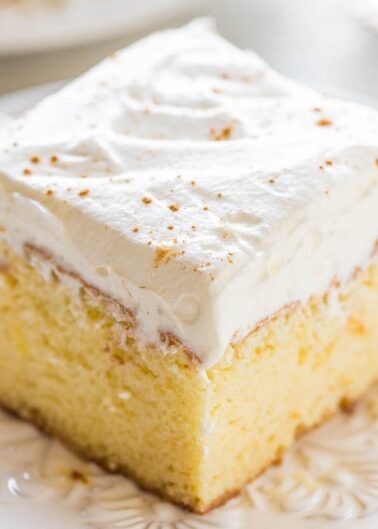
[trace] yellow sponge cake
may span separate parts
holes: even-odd
[[[340,404],[359,398],[378,377],[378,112],[364,106],[327,98],[284,78],[251,52],[241,51],[219,37],[205,20],[178,29],[159,33],[117,53],[0,131],[0,404],[55,435],[84,456],[131,477],[143,487],[201,514],[224,502],[276,460],[300,432],[313,427],[336,411]]]

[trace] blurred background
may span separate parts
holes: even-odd
[[[217,19],[218,28],[223,35],[241,47],[254,49],[280,71],[328,92],[343,95],[357,95],[368,100],[378,100],[378,0],[79,0],[0,0],[0,94],[33,86],[73,77],[84,71],[104,56],[154,30],[181,25],[195,16],[210,15]]]

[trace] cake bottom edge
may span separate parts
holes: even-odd
[[[280,465],[284,456],[284,451],[280,450],[276,455],[257,475],[253,475],[245,480],[240,486],[232,490],[226,491],[206,506],[201,508],[197,508],[186,503],[183,503],[171,496],[163,493],[159,488],[150,486],[141,480],[131,471],[125,468],[112,469],[103,458],[92,454],[87,454],[77,445],[57,432],[53,431],[42,417],[25,409],[13,409],[2,402],[0,397],[0,409],[19,420],[28,422],[34,426],[41,434],[57,439],[67,449],[86,462],[96,464],[104,471],[112,474],[121,476],[131,481],[136,484],[141,493],[153,494],[163,501],[168,502],[188,512],[201,516],[205,516],[214,510],[222,507],[230,501],[238,496],[242,493],[245,486],[262,476],[270,467]],[[336,409],[332,412],[328,412],[315,424],[309,427],[303,425],[297,431],[295,437],[295,442],[320,427],[333,418],[339,413],[353,414],[355,409],[358,405],[376,385],[378,389],[378,376],[361,394],[351,400],[347,400],[342,397],[339,402]]]

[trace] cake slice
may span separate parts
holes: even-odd
[[[313,427],[335,412],[340,404],[359,398],[378,375],[378,113],[371,108],[327,98],[282,77],[251,52],[241,51],[220,38],[206,22],[200,21],[180,29],[158,33],[110,57],[82,77],[45,100],[2,131],[0,143],[0,404],[63,440],[76,451],[114,471],[123,472],[144,487],[200,514],[227,500],[278,458],[300,432]]]

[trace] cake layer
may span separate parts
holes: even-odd
[[[353,104],[329,99],[281,77],[251,52],[240,51],[220,38],[202,21],[181,29],[159,33],[111,57],[78,80],[51,97],[4,130],[0,144],[0,223],[6,230],[2,237],[19,250],[26,241],[54,256],[64,268],[82,277],[84,281],[115,299],[133,313],[138,326],[137,341],[141,350],[151,343],[164,350],[162,336],[173,335],[207,368],[219,363],[230,342],[237,343],[261,321],[293,302],[307,303],[312,295],[321,295],[335,278],[345,282],[357,266],[365,266],[378,233],[378,119],[376,111]]]
[[[238,492],[244,483],[257,475],[278,457],[300,431],[309,429],[334,412],[340,403],[358,398],[378,376],[378,261],[373,256],[368,265],[343,284],[334,283],[328,291],[304,304],[294,304],[261,325],[242,341],[229,346],[221,362],[206,370],[195,365],[186,352],[172,341],[165,356],[153,345],[140,350],[137,346],[133,319],[117,303],[56,266],[47,256],[28,246],[21,256],[3,243],[0,247],[0,404],[28,419],[65,441],[85,456],[100,461],[105,467],[131,475],[143,486],[197,512],[204,512]]]

